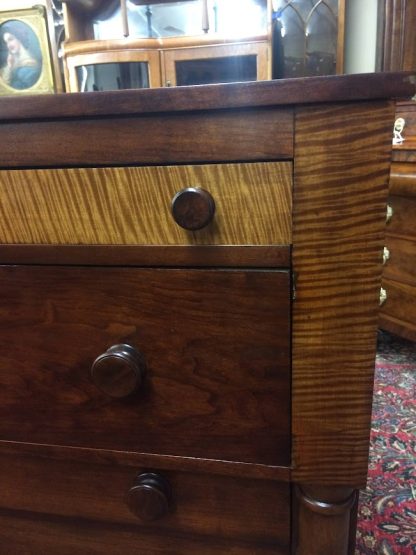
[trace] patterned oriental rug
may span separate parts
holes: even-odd
[[[416,344],[399,338],[384,332],[379,332],[374,393],[368,483],[367,489],[360,494],[356,551],[356,555],[416,555]]]

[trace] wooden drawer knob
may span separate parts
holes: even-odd
[[[187,230],[193,231],[201,229],[207,226],[213,219],[215,212],[215,203],[213,198],[210,193],[200,188],[187,188],[178,192],[174,197],[172,201],[172,214],[175,221],[178,225]]]
[[[92,366],[91,371],[91,376],[94,383],[101,391],[114,398],[122,398],[127,397],[137,391],[142,382],[145,370],[145,366],[143,356],[131,346],[123,344],[119,344],[111,347],[104,353],[97,357]]]
[[[144,473],[138,475],[132,487],[127,494],[127,503],[130,510],[135,515],[141,520],[147,522],[153,521],[159,519],[168,514],[170,505],[171,493],[171,489],[168,481],[163,477],[154,473]]]

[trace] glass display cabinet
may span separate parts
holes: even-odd
[[[344,33],[345,21],[345,0],[273,0],[273,78],[321,75],[329,75],[343,72]]]
[[[343,73],[343,57],[345,0],[183,0],[179,1],[153,0],[66,0],[64,4],[64,17],[66,36],[63,53],[66,87],[69,92],[202,84],[263,80],[275,78]]]
[[[127,0],[122,1],[66,0],[64,14],[67,37],[64,47],[65,80],[68,92],[216,83],[271,79],[271,0],[184,0],[175,2]]]

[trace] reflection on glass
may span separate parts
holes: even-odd
[[[224,83],[240,81],[252,81],[256,80],[257,73],[257,63],[255,55],[245,55],[241,56],[236,56],[219,58],[199,59],[180,61],[175,62],[177,85],[195,85],[217,83]]]
[[[122,63],[109,63],[85,65],[76,68],[79,92],[97,91],[105,91],[125,89],[149,88],[149,83],[148,66],[147,62],[124,62]]]
[[[273,0],[273,74],[273,78],[335,74],[336,66],[338,11],[338,0]]]
[[[161,3],[153,3],[146,5],[137,4],[137,0],[127,0],[127,8],[129,32],[129,38],[195,36],[203,34],[202,23],[203,4],[201,0],[191,0]],[[267,33],[267,0],[208,0],[209,33],[218,33],[231,37],[257,36]],[[94,25],[94,38],[105,40],[123,38],[122,20],[120,7],[116,4],[116,8],[109,14],[98,15]]]
[[[336,70],[337,28],[337,22],[335,17],[326,4],[323,3],[318,5],[311,15],[307,24],[306,31],[307,41],[306,64],[306,75],[321,75],[334,74]]]

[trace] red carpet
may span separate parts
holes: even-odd
[[[368,482],[366,491],[361,492],[359,508],[356,555],[416,555],[416,344],[398,338],[380,331],[376,368]]]

